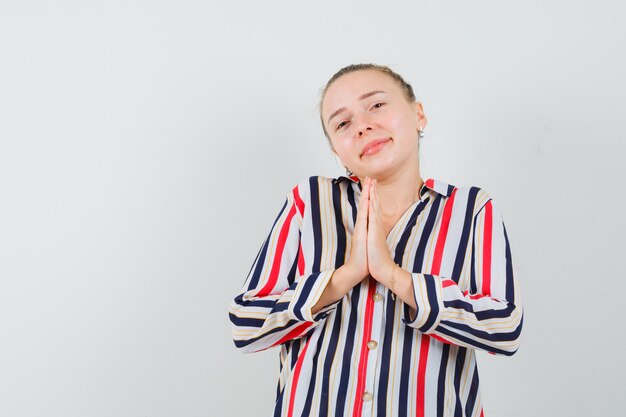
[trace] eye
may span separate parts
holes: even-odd
[[[383,102],[378,102],[373,105],[371,109],[374,109],[382,107],[382,106],[386,104]]]
[[[338,130],[342,128],[346,125],[347,125],[348,122],[347,121],[343,121],[341,122],[336,126],[336,130]]]

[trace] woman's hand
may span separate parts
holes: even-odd
[[[367,261],[369,269],[369,273],[378,281],[386,285],[391,278],[391,273],[397,266],[393,260],[387,242],[383,224],[379,198],[377,188],[377,181],[374,180],[369,189],[369,197],[367,237]]]
[[[372,180],[368,177],[364,182],[358,204],[357,216],[354,229],[352,234],[351,245],[351,250],[349,258],[345,265],[346,269],[350,271],[349,275],[354,278],[347,283],[347,290],[353,287],[370,274],[367,255],[368,221],[368,216],[371,184]]]
[[[376,181],[366,176],[362,189],[358,205],[357,217],[352,235],[350,256],[346,263],[335,271],[317,303],[311,309],[312,314],[316,314],[324,307],[341,298],[352,288],[358,284],[369,275],[387,287],[394,287],[394,283],[390,283],[392,272],[397,267],[396,280],[400,279],[402,283],[400,297],[415,309],[412,292],[412,282],[409,275],[394,263],[386,241],[377,190]],[[394,291],[398,291],[399,287],[395,285]]]
[[[369,275],[384,285],[389,285],[392,270],[397,267],[392,258],[386,241],[376,184],[376,180],[366,177],[364,181],[358,205],[357,217],[352,235],[350,256],[347,262],[341,267],[342,273],[338,275],[342,281],[333,283],[340,286],[342,292],[348,291]]]

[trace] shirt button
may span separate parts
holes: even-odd
[[[362,396],[362,400],[365,402],[371,401],[373,397],[371,393],[367,392],[364,392]]]
[[[372,297],[375,302],[378,302],[383,300],[383,296],[379,293],[374,293]]]
[[[367,347],[371,350],[376,349],[377,345],[377,342],[373,340],[371,340],[367,343]]]

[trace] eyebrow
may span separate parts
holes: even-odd
[[[364,94],[359,97],[359,100],[362,100],[376,94],[382,93],[386,93],[385,91],[379,90],[375,90]],[[330,124],[331,119],[336,116],[342,112],[346,110],[346,109],[347,108],[343,107],[337,110],[331,114],[327,121],[327,124]]]

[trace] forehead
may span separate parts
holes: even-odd
[[[371,91],[380,90],[392,95],[402,95],[402,92],[396,81],[386,74],[380,71],[368,69],[369,70],[361,70],[346,74],[334,81],[326,91],[322,105],[324,113],[328,113],[332,112],[337,108],[350,105],[352,102],[356,102],[360,96]]]

